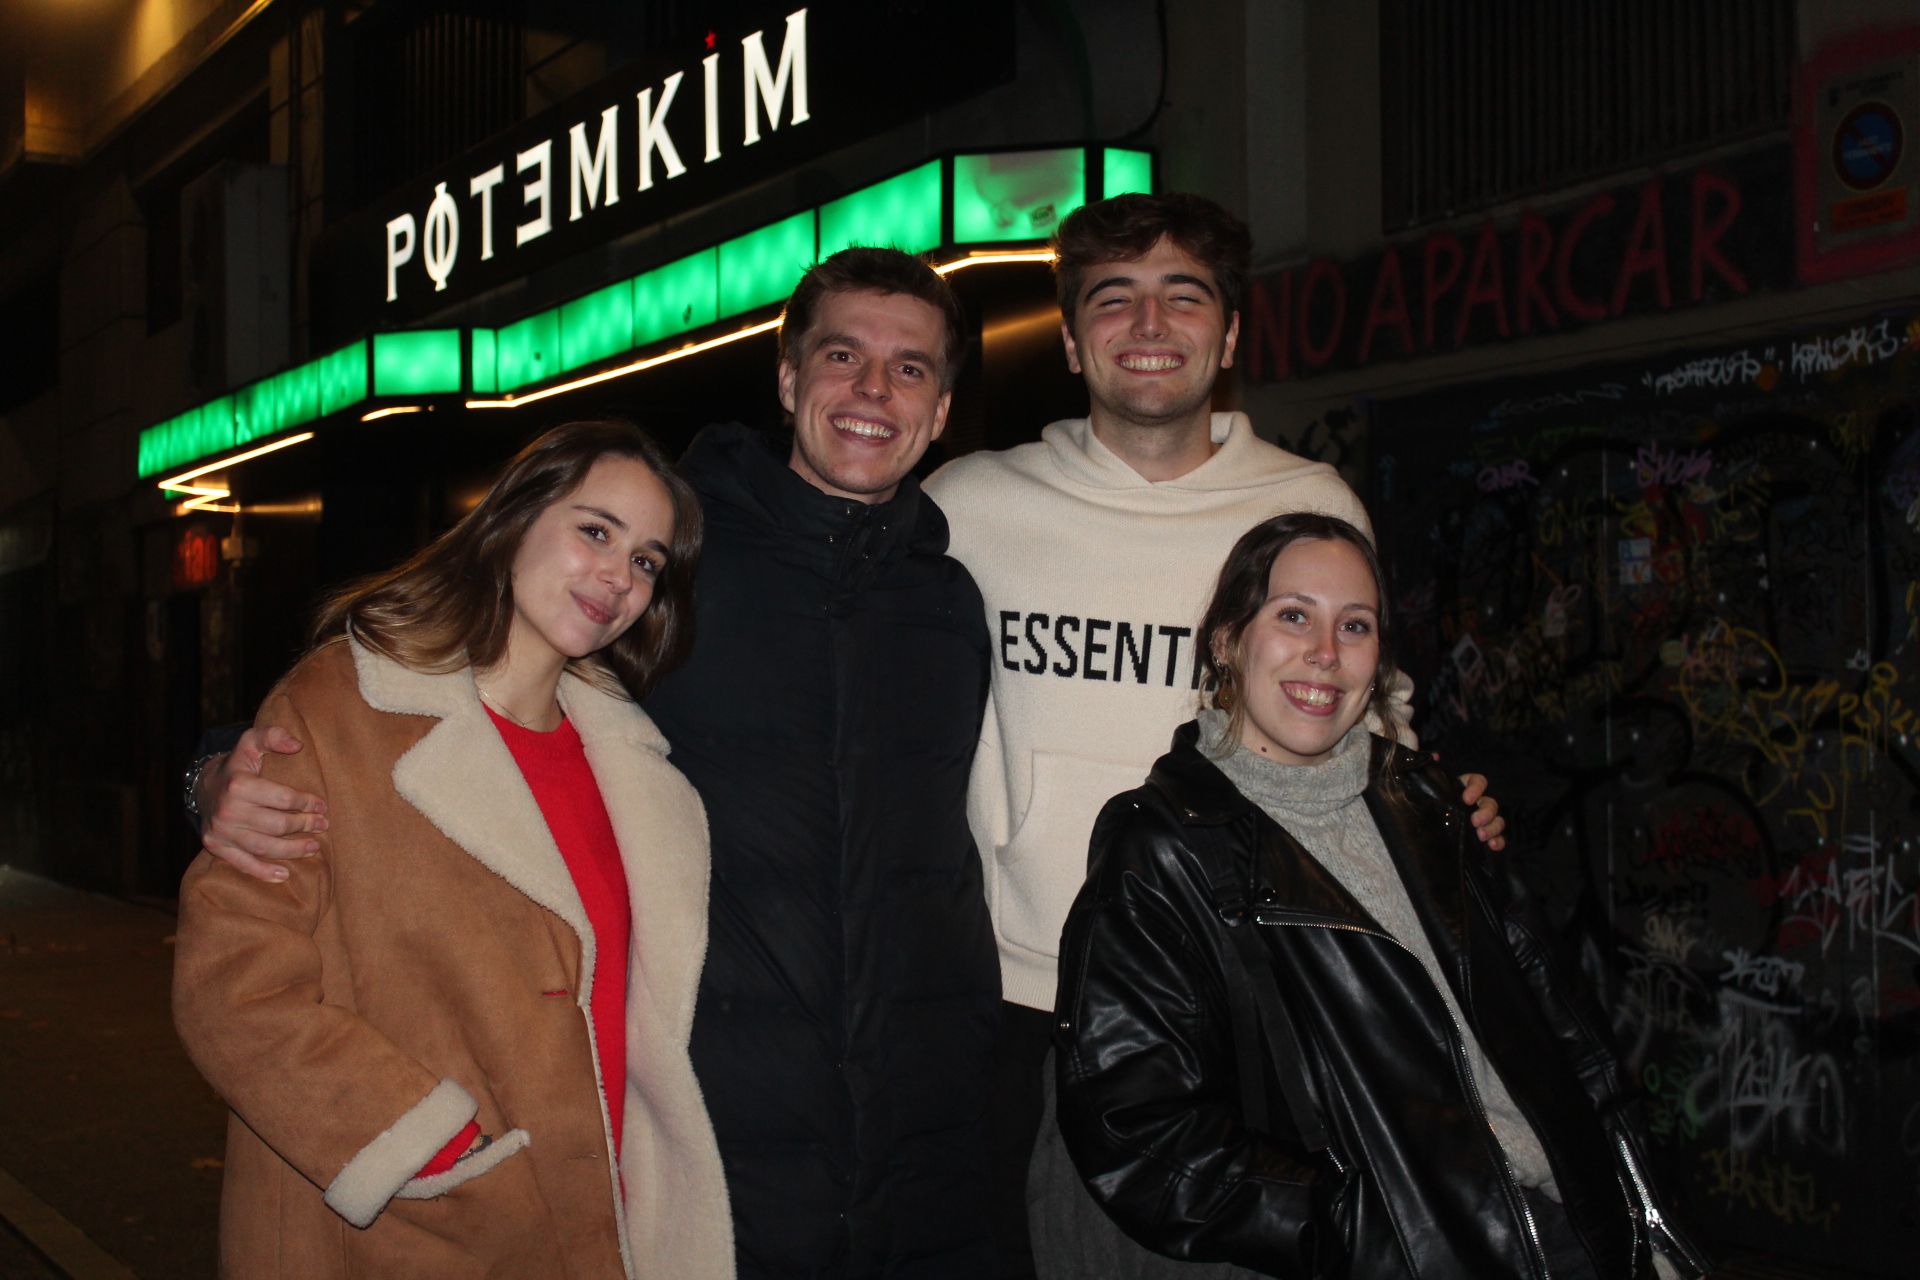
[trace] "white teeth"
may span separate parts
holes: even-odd
[[[1333,704],[1337,696],[1334,691],[1315,688],[1307,685],[1287,684],[1285,688],[1286,692],[1297,700],[1312,706],[1327,706]]]
[[[838,429],[870,439],[891,439],[896,433],[893,429],[881,424],[853,418],[833,418],[832,425]]]
[[[1137,371],[1165,371],[1180,367],[1183,362],[1178,356],[1129,355],[1120,357],[1118,363],[1124,368]]]

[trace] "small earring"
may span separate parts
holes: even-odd
[[[1213,695],[1214,706],[1220,710],[1231,712],[1234,700],[1233,689],[1234,675],[1232,667],[1219,659],[1215,659],[1213,665],[1215,684]]]

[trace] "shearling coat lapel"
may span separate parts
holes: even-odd
[[[687,1044],[706,937],[707,889],[706,820],[696,795],[667,761],[668,743],[641,708],[568,673],[560,680],[559,702],[579,733],[622,855],[633,925],[629,1000],[646,999],[658,1031],[675,1044]],[[578,892],[529,786],[481,704],[470,668],[439,675],[419,672],[389,661],[349,638],[362,697],[376,710],[436,717],[440,722],[397,761],[392,774],[396,791],[456,845],[571,927],[581,946],[580,1005],[590,998],[596,947]]]
[[[622,858],[631,909],[633,947],[629,977],[629,1011],[643,999],[651,1005],[649,1022],[672,1043],[684,1046],[688,1042],[699,972],[706,945],[708,868],[706,815],[697,795],[667,760],[668,742],[637,704],[605,693],[569,674],[562,679],[559,691],[561,706],[574,723],[600,791]]]
[[[569,924],[581,945],[580,1002],[586,1004],[594,965],[594,939],[569,871],[524,778],[501,737],[486,714],[469,668],[442,674],[417,672],[384,658],[350,637],[357,679],[363,699],[377,711],[436,717],[440,722],[396,762],[391,776],[397,793],[459,847],[526,896]]]

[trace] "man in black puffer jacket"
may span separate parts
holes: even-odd
[[[921,261],[891,250],[851,249],[814,267],[791,298],[781,341],[780,394],[795,423],[791,443],[732,424],[706,429],[683,461],[707,517],[694,654],[646,702],[707,807],[712,839],[711,932],[691,1047],[726,1165],[742,1277],[969,1278],[991,1275],[983,1115],[999,994],[997,963],[964,801],[986,688],[988,645],[980,596],[966,570],[946,555],[947,521],[908,473],[944,424],[952,377],[965,346],[959,310],[944,282]]]

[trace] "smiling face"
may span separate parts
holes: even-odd
[[[595,653],[625,633],[649,606],[657,578],[665,566],[675,531],[672,498],[665,483],[643,461],[611,453],[596,460],[577,489],[545,508],[525,533],[511,565],[513,611],[507,648],[515,665],[554,666]]]
[[[1208,421],[1211,391],[1219,371],[1230,366],[1238,335],[1238,315],[1227,315],[1210,271],[1164,235],[1142,259],[1089,266],[1071,324],[1062,326],[1069,367],[1086,378],[1095,427],[1184,427],[1204,432]]]
[[[789,467],[824,493],[870,503],[886,501],[944,428],[951,394],[943,388],[944,319],[934,306],[911,295],[861,289],[833,292],[821,299],[808,332],[790,348],[791,363],[783,361],[778,372],[781,403],[793,415],[794,441]]]
[[[1356,547],[1339,539],[1313,538],[1290,543],[1276,557],[1269,572],[1267,598],[1230,651],[1231,636],[1215,633],[1215,657],[1231,664],[1242,700],[1242,745],[1285,764],[1312,764],[1324,758],[1366,712],[1380,657],[1378,588],[1366,559]]]

